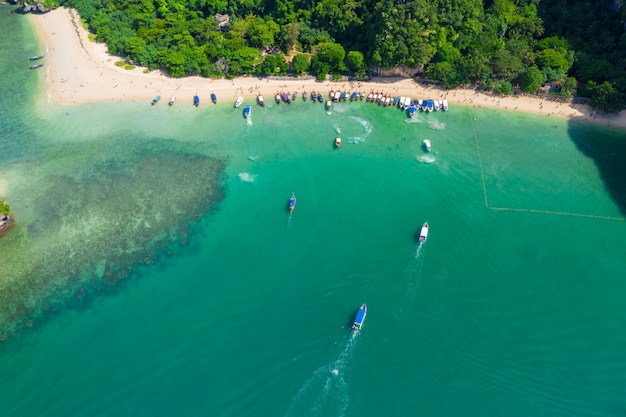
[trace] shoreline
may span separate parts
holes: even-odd
[[[446,90],[435,87],[426,87],[411,79],[396,77],[375,77],[368,81],[317,81],[314,77],[290,78],[255,77],[251,76],[228,79],[214,79],[197,76],[174,78],[156,70],[145,73],[143,67],[126,70],[115,65],[121,58],[108,54],[105,44],[90,41],[86,30],[82,26],[76,10],[61,7],[41,15],[35,14],[29,15],[37,36],[44,48],[45,87],[48,105],[69,105],[105,101],[144,101],[148,103],[159,93],[164,100],[175,94],[178,101],[187,101],[192,105],[193,95],[198,94],[203,102],[209,102],[210,93],[216,93],[219,102],[230,101],[234,102],[238,96],[255,97],[261,93],[268,102],[279,91],[301,92],[314,90],[326,95],[331,90],[371,92],[377,91],[396,96],[407,96],[423,99],[447,99],[452,110],[455,104],[477,107],[520,111],[553,117],[560,117],[587,121],[608,126],[626,128],[626,110],[610,116],[593,111],[588,105],[570,103],[525,95],[505,96],[489,94],[468,88]]]

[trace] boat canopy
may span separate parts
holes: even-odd
[[[357,313],[355,320],[355,324],[361,325],[363,323],[365,316],[366,312],[364,309],[360,308]]]

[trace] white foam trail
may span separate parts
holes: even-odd
[[[421,124],[422,122],[422,120],[416,117],[412,118],[408,118],[404,119],[404,122],[408,124]]]
[[[357,338],[360,332],[354,331],[336,360],[315,370],[312,375],[303,385],[294,396],[285,417],[325,417],[329,416],[338,417],[344,417],[349,403],[349,390],[343,375],[350,357],[354,349]]]
[[[416,160],[421,163],[428,163],[426,164],[434,163],[436,160],[437,159],[433,156],[429,154],[430,155],[418,155],[416,156]]]
[[[258,154],[256,155],[249,155],[247,158],[252,161],[254,161],[258,159],[259,155]]]
[[[365,141],[365,137],[352,137],[354,138],[349,138],[345,141],[348,143],[354,144],[358,144],[363,142]]]
[[[373,129],[371,123],[368,121],[362,118],[354,116],[350,116],[350,118],[356,121],[363,129],[365,133],[364,136],[365,137],[369,136]]]
[[[246,122],[247,126],[252,126],[253,124],[252,120],[249,116],[247,119],[246,117]]]
[[[250,182],[250,183],[254,182],[257,176],[258,175],[253,175],[249,173],[245,172],[242,172],[238,174],[239,179],[244,182]]]
[[[426,123],[428,127],[434,130],[442,130],[446,128],[446,124],[442,122],[440,122],[436,120],[428,120]]]
[[[336,133],[339,134],[341,133],[341,128],[339,126],[335,125],[333,125],[333,127]]]

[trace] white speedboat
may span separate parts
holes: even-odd
[[[239,107],[243,102],[244,101],[244,97],[243,96],[239,96],[236,101],[234,105],[235,108]]]
[[[257,97],[257,103],[262,107],[264,107],[264,103],[265,104],[263,96],[259,93]]]
[[[171,106],[173,105],[176,99],[176,96],[174,95],[172,95],[169,100],[168,105]]]
[[[366,304],[362,304],[362,305],[357,312],[355,319],[353,323],[352,328],[356,330],[360,330],[361,329],[365,319],[366,318],[367,308]]]
[[[422,227],[420,232],[419,241],[420,242],[424,242],[427,240],[428,234],[428,222],[425,222]]]
[[[429,152],[431,151],[431,143],[429,139],[424,139],[422,143],[426,151]]]
[[[341,137],[337,136],[335,140],[335,147],[339,148],[339,146],[340,148],[342,144],[342,140]]]

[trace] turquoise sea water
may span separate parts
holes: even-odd
[[[449,112],[423,115],[410,122],[398,111],[364,103],[339,105],[328,115],[320,103],[254,106],[249,122],[228,103],[213,106],[206,96],[198,109],[180,98],[174,107],[144,103],[107,103],[51,108],[41,90],[41,72],[28,70],[28,57],[41,52],[25,18],[0,7],[2,85],[0,139],[0,181],[17,217],[15,228],[0,241],[0,357],[0,407],[3,416],[578,416],[616,416],[626,412],[625,294],[626,257],[625,131],[512,112],[453,106]],[[364,329],[356,335],[348,326],[363,301],[370,307]],[[428,242],[418,245],[415,236],[424,220],[431,224]],[[292,191],[299,202],[291,218],[285,206]],[[426,154],[420,146],[423,138],[430,138],[434,152]],[[332,148],[337,133],[344,139],[341,149]]]

